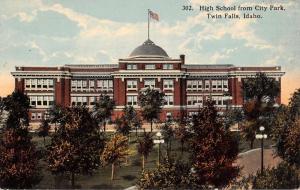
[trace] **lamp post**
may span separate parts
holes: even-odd
[[[158,139],[154,140],[154,143],[157,144],[158,144],[158,166],[160,166],[160,144],[163,143],[164,143],[164,139],[162,139],[162,135],[161,132],[157,132],[156,135]]]
[[[263,126],[262,125],[259,129],[261,133],[262,134],[257,134],[256,137],[256,139],[261,139],[261,173],[263,173],[264,165],[264,152],[263,154],[264,148],[264,139],[268,138],[267,137],[267,134],[264,134],[265,127]]]

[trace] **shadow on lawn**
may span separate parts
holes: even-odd
[[[121,177],[123,178],[123,179],[128,181],[132,181],[137,178],[135,177],[137,176],[131,175],[125,175]]]
[[[90,188],[93,189],[123,189],[125,188],[119,185],[111,185],[105,184],[101,184],[99,185],[95,185]]]

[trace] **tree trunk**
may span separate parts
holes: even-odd
[[[145,157],[146,156],[142,155],[142,168],[143,172],[145,168]]]
[[[73,172],[71,174],[71,186],[73,190],[75,187],[75,176]]]
[[[183,155],[184,146],[184,142],[182,140],[181,142],[181,155]]]
[[[137,126],[136,128],[136,140],[137,138]]]
[[[45,142],[45,136],[43,137],[44,141],[44,147],[46,143]]]
[[[151,119],[151,125],[150,123],[151,129],[151,133],[153,129],[152,130],[153,121]]]
[[[106,122],[105,120],[103,124],[104,128],[104,132],[106,132]]]
[[[115,167],[115,163],[112,163],[112,167],[111,176],[111,180],[114,180]]]
[[[250,141],[250,149],[253,149],[254,139],[253,139],[251,140]]]

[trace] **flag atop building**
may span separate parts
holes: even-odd
[[[158,14],[154,12],[149,9],[148,10],[148,39],[150,39],[150,19],[152,19],[158,21],[159,21],[159,15]]]
[[[159,15],[156,13],[150,10],[149,9],[149,14],[151,19],[155,19],[153,20],[159,21]]]

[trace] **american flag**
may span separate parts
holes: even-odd
[[[153,20],[159,21],[159,15],[158,14],[153,12],[154,11],[149,10],[149,12],[150,18],[155,19]]]

